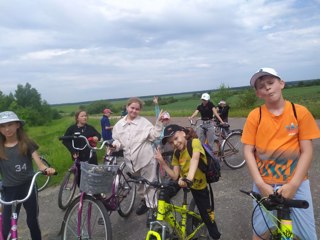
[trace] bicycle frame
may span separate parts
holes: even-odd
[[[180,206],[170,203],[170,198],[165,190],[168,187],[176,185],[177,183],[173,184],[172,182],[164,183],[159,183],[158,181],[150,182],[142,177],[134,176],[128,172],[127,175],[131,178],[133,182],[142,184],[146,184],[160,190],[158,201],[156,221],[150,222],[150,228],[146,236],[146,240],[150,240],[151,237],[154,237],[158,240],[166,240],[167,229],[168,231],[167,224],[172,228],[174,236],[181,240],[187,240],[192,239],[195,235],[202,227],[206,227],[203,222],[200,223],[199,226],[190,233],[187,228],[188,222],[188,216],[193,217],[200,221],[202,220],[201,216],[193,211],[188,210],[187,195],[189,190],[183,187],[183,201]],[[181,222],[177,221],[176,214],[177,212],[181,217]],[[161,234],[155,229],[156,225],[161,227]]]
[[[179,239],[192,239],[197,232],[201,228],[206,226],[202,223],[191,233],[187,235],[187,230],[186,226],[187,222],[187,216],[189,215],[201,220],[201,216],[192,211],[187,209],[188,205],[185,203],[182,204],[182,206],[173,205],[163,200],[159,200],[158,203],[157,221],[150,223],[150,229],[147,234],[146,240],[149,240],[152,235],[158,239],[156,240],[166,239],[166,226],[162,222],[168,223],[175,232],[174,232]],[[161,239],[159,233],[153,230],[154,226],[158,224],[162,227]],[[174,213],[179,213],[181,216],[181,222],[179,223],[176,219]]]
[[[44,173],[40,171],[39,171],[35,173],[33,177],[27,194],[25,198],[16,200],[14,200],[7,202],[1,199],[1,190],[0,193],[0,210],[1,208],[0,215],[0,240],[6,240],[3,236],[2,226],[3,222],[2,209],[2,205],[12,205],[11,223],[10,238],[10,239],[14,240],[18,239],[18,231],[17,227],[18,223],[18,215],[16,211],[17,205],[24,202],[28,200],[32,193],[33,189],[35,185],[36,179],[38,176],[39,175]]]

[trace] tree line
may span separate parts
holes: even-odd
[[[55,119],[61,118],[61,117],[57,110],[51,108],[47,102],[41,98],[41,96],[36,89],[32,87],[28,82],[23,87],[20,83],[14,93],[10,93],[9,95],[5,95],[0,89],[0,111],[8,111],[6,110],[14,111],[19,117],[27,122],[31,126],[37,126],[44,125]]]

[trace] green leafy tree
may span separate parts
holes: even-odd
[[[243,90],[239,97],[238,106],[240,108],[246,108],[253,107],[256,103],[258,99],[254,91],[250,88],[250,89]]]

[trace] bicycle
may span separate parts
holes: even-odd
[[[111,222],[109,216],[113,211],[118,211],[119,215],[123,217],[129,216],[132,210],[134,204],[136,193],[136,186],[128,180],[128,176],[123,171],[127,171],[125,162],[122,162],[119,166],[116,160],[117,153],[111,153],[107,159],[106,163],[102,165],[95,165],[85,162],[81,162],[81,168],[80,195],[71,202],[65,214],[61,229],[62,233],[62,238],[67,240],[72,239],[112,239],[112,235]],[[106,145],[111,146],[111,141],[106,141],[102,142],[100,147],[91,147],[87,139],[81,135],[76,135],[72,138],[83,138],[89,147],[95,150],[100,150]]]
[[[228,130],[230,125],[226,123],[221,124],[212,120],[214,124],[216,139],[215,143],[216,145],[213,151],[214,155],[216,155],[220,160],[220,162],[224,162],[228,167],[235,170],[240,168],[244,166],[246,162],[243,156],[243,146],[241,141],[242,131],[241,129]],[[197,132],[198,128],[202,127],[202,121],[199,117],[194,123],[192,119],[189,119],[191,127]]]
[[[2,181],[0,184],[0,240],[4,240],[2,228],[3,222],[2,209],[2,205],[12,205],[11,224],[11,229],[7,239],[5,240],[9,240],[11,239],[13,240],[18,239],[18,219],[17,208],[18,204],[20,204],[28,200],[29,199],[36,184],[36,180],[39,176],[44,175],[46,175],[45,172],[39,171],[34,174],[34,175],[31,181],[31,183],[27,194],[25,198],[9,201],[8,202],[3,200],[1,195],[2,189]],[[57,174],[56,172],[55,175]]]
[[[58,205],[60,209],[65,210],[70,204],[73,199],[79,180],[79,176],[80,160],[79,158],[75,158],[72,165],[68,170],[63,179],[62,183],[61,183],[58,195]],[[67,140],[72,140],[72,145],[74,149],[80,151],[86,148],[87,146],[88,145],[84,145],[84,147],[80,148],[75,147],[74,142],[74,136],[63,136],[58,138],[60,141]],[[80,133],[76,134],[80,136]]]
[[[50,181],[51,177],[52,176],[46,175],[41,175],[37,178],[36,183],[38,193],[39,192],[45,189],[48,185]],[[40,156],[40,158],[42,162],[47,168],[51,167],[51,166],[47,160],[42,156]]]
[[[273,218],[273,223],[275,223],[276,229],[274,230],[267,226],[270,233],[270,240],[286,240],[303,239],[295,235],[292,230],[292,221],[290,217],[290,208],[305,208],[305,209],[309,207],[309,203],[304,200],[299,200],[287,199],[276,193],[270,195],[266,198],[263,198],[260,194],[253,191],[249,191],[239,190],[243,193],[253,198],[257,203],[257,204],[253,211],[252,216],[252,227],[257,236],[264,240],[255,230],[253,224],[253,218],[254,212],[259,206],[260,209],[265,211],[265,213]],[[277,214],[276,218],[270,211],[272,211],[276,210]]]
[[[183,199],[181,205],[176,205],[171,202],[170,199],[169,193],[172,188],[176,189],[179,183],[171,181],[161,183],[157,181],[151,182],[146,179],[145,178],[128,174],[132,181],[139,184],[146,184],[160,190],[157,207],[157,213],[156,220],[151,222],[149,230],[146,236],[146,240],[165,240],[172,239],[179,240],[202,239],[210,239],[208,231],[198,211],[193,198],[189,204],[187,197],[189,189],[187,188],[183,188]]]

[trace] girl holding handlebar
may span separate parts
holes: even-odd
[[[42,171],[49,175],[53,175],[56,169],[48,168],[43,164],[37,151],[38,147],[36,143],[29,138],[23,129],[24,121],[18,118],[18,116],[13,112],[10,111],[0,112],[0,171],[2,178],[3,190],[2,195],[5,201],[10,201],[23,198],[27,195],[34,172],[32,162],[32,158],[41,172]],[[38,200],[36,187],[34,189],[30,197],[23,205],[26,211],[27,219],[27,224],[29,228],[31,236],[33,240],[41,240],[41,233],[38,221]],[[11,206],[5,205],[3,208],[3,231],[4,239],[7,239],[10,229]],[[17,213],[19,214],[21,207],[21,203],[17,207]]]

